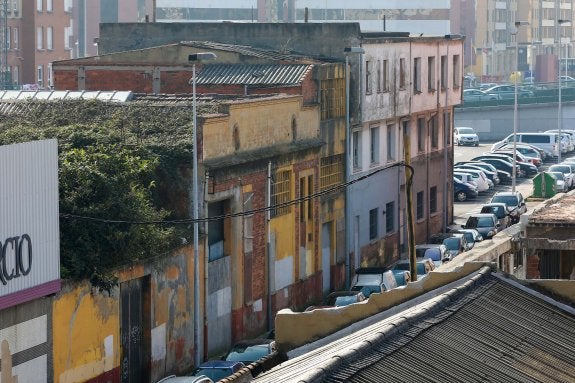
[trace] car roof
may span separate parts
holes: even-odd
[[[233,347],[244,347],[258,345],[269,344],[275,342],[275,340],[274,339],[262,338],[256,338],[254,339],[249,339],[236,342]]]
[[[486,203],[482,205],[482,207],[486,207],[495,206],[499,207],[500,206],[506,207],[506,204],[502,202],[489,202],[491,203]]]
[[[473,213],[468,216],[470,217],[478,217],[476,218],[485,217],[494,217],[496,221],[497,219],[497,218],[495,214],[491,213]]]
[[[238,367],[243,367],[244,365],[242,362],[221,360],[217,359],[218,360],[209,360],[199,365],[199,368],[231,368]]]
[[[522,194],[518,191],[512,192],[514,191],[499,191],[501,192],[497,192],[492,196],[512,196],[519,195]]]

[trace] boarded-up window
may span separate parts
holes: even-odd
[[[321,191],[342,184],[344,175],[344,154],[339,154],[333,156],[321,158],[320,171],[320,185]]]
[[[271,211],[271,216],[274,217],[290,213],[290,205],[282,205],[288,203],[291,199],[290,187],[291,172],[289,169],[284,171],[277,171],[274,176],[272,184],[271,201],[271,206],[275,207]]]
[[[345,116],[345,83],[344,79],[329,79],[320,81],[321,87],[320,94],[321,100],[321,119],[323,120],[342,117]]]

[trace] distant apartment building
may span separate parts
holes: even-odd
[[[488,0],[484,1],[476,1],[476,27],[474,37],[474,44],[477,60],[473,72],[485,81],[499,81],[508,80],[511,73],[517,69],[524,72],[532,71],[535,77],[538,62],[545,63],[550,62],[542,58],[552,56],[552,61],[556,64],[559,57],[559,45],[561,45],[561,57],[568,57],[573,55],[573,23],[567,21],[574,20],[573,5],[572,0],[556,0],[552,1],[534,0]],[[521,25],[516,32],[515,25],[517,21],[526,21],[529,25]],[[516,64],[515,60],[515,49],[516,43],[518,48]]]
[[[52,77],[51,62],[66,59],[97,55],[98,49],[99,23],[104,22],[112,23],[121,22],[144,22],[154,18],[153,0],[90,0],[0,0],[0,89],[22,88],[27,89],[49,89],[53,84]]]
[[[299,23],[308,22],[312,23],[329,22],[359,22],[363,31],[409,32],[413,34],[441,35],[450,34],[450,12],[451,0],[413,0],[402,2],[387,0],[358,0],[349,2],[317,0],[229,0],[224,2],[211,0],[198,0],[191,2],[184,2],[176,0],[157,0],[157,22],[216,22],[221,21],[244,22],[294,22]]]

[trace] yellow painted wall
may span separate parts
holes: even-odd
[[[101,294],[92,294],[89,284],[87,282],[65,287],[53,302],[53,362],[54,380],[61,383],[80,382],[98,376],[119,366],[120,361],[119,346],[119,312],[118,301],[116,297],[107,297]]]
[[[297,140],[318,137],[319,133],[319,111],[317,107],[302,107],[302,96],[293,96],[282,95],[261,99],[256,99],[234,102],[229,109],[229,117],[209,118],[205,121],[202,127],[203,143],[203,159],[220,157],[236,153],[233,137],[234,125],[238,127],[240,147],[238,152],[263,148],[292,142],[292,117],[295,116],[297,123]]]

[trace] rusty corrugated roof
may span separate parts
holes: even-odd
[[[421,304],[399,312],[395,315],[364,326],[346,335],[334,338],[331,342],[285,362],[254,379],[254,382],[350,382],[571,382],[575,381],[575,310],[550,299],[485,267],[478,274],[461,281],[460,285]]]

